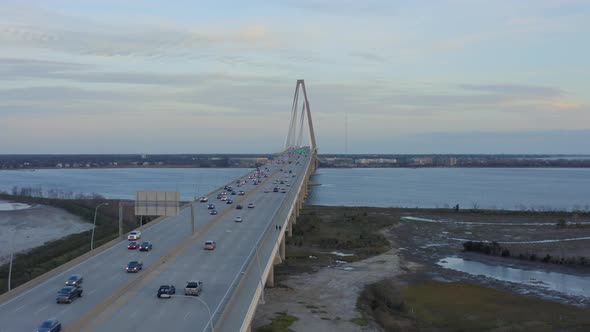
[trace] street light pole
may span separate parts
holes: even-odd
[[[17,229],[15,228],[11,241],[10,261],[9,264],[8,283],[8,291],[12,290],[11,289],[11,276],[13,260],[14,246],[14,240],[16,235]]]
[[[214,332],[214,328],[213,325],[211,312],[209,307],[207,304],[207,303],[197,296],[178,295],[173,295],[176,297],[181,297],[195,299],[200,301],[206,308],[210,318],[209,319],[208,325],[210,326],[211,332]]]
[[[101,203],[96,206],[95,211],[93,225],[92,233],[91,238],[91,245],[90,243],[91,250],[90,248],[91,252],[94,248],[93,247],[94,236],[96,224],[97,212],[99,207],[105,205],[109,205],[109,203]]]

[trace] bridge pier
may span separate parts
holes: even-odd
[[[293,226],[291,225],[293,225],[291,221],[291,218],[290,218],[287,225],[287,231],[286,229],[288,237],[292,237],[292,230]]]
[[[280,243],[280,247],[279,250],[281,261],[284,261],[286,257],[286,240],[284,235],[283,234],[282,239]]]
[[[270,267],[270,268],[266,282],[266,287],[270,288],[274,287],[274,265],[273,263]]]

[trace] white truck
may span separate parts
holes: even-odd
[[[203,287],[203,283],[200,281],[187,281],[187,285],[185,286],[184,293],[186,295],[194,296],[198,296],[201,294]]]

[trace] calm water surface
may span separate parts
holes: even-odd
[[[478,262],[455,257],[449,257],[440,260],[437,264],[443,267],[477,276],[482,275],[499,280],[542,287],[569,295],[590,297],[590,278],[555,272],[548,272],[533,270],[527,270],[508,267],[497,265],[490,265]]]
[[[416,207],[432,208],[459,205],[464,208],[471,208],[475,206],[482,208],[521,209],[558,209],[562,210],[581,209],[590,210],[590,169],[568,168],[438,168],[384,168],[372,169],[358,168],[356,169],[318,169],[310,181],[322,185],[314,187],[308,200],[310,204],[337,206]]]
[[[14,186],[21,188],[25,187],[41,188],[46,192],[51,189],[56,189],[67,192],[90,194],[95,193],[100,194],[108,198],[117,198],[134,199],[136,191],[146,191],[150,190],[165,191],[179,191],[182,199],[188,199],[205,194],[248,173],[251,169],[237,168],[222,168],[216,169],[206,168],[147,168],[143,169],[137,168],[124,168],[122,169],[71,169],[23,171],[0,171],[0,190],[10,192]]]
[[[568,168],[529,169],[521,168],[512,169],[508,168],[418,168],[364,169],[318,169],[310,181],[321,185],[313,187],[307,202],[312,204],[338,206],[415,207],[441,207],[459,205],[464,208],[484,208],[521,209],[590,209],[590,169]],[[123,169],[72,169],[21,171],[0,171],[0,190],[11,192],[12,187],[40,187],[44,190],[55,189],[77,193],[97,193],[110,198],[134,198],[136,190],[169,190],[181,192],[181,198],[186,199],[207,193],[247,173],[249,169],[222,168],[216,169],[163,169],[127,168]]]

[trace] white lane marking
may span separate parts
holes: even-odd
[[[59,312],[58,317],[63,315],[63,314],[71,309],[71,307],[69,304],[66,308]]]
[[[26,304],[25,306],[24,304],[20,306],[13,311],[13,312],[17,312],[26,306]]]
[[[42,307],[33,313],[36,315],[47,308],[47,306],[44,306]]]
[[[183,319],[184,320],[186,320],[191,314],[191,312],[190,311],[186,313]]]

